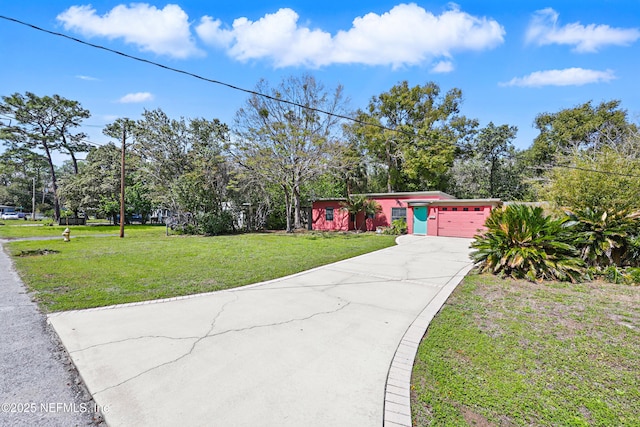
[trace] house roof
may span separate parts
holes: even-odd
[[[499,199],[493,198],[489,198],[487,199],[465,199],[443,200],[408,200],[407,204],[411,206],[424,206],[428,205],[433,206],[484,206],[488,205],[495,206],[499,206],[504,203]]]
[[[455,197],[446,193],[439,191],[423,191],[419,192],[403,192],[381,193],[373,193],[361,194],[368,197],[377,198],[386,198],[409,197],[418,197],[437,196],[443,199],[456,199]]]
[[[420,192],[403,192],[381,193],[374,193],[354,194],[354,196],[363,196],[371,198],[380,198],[417,197],[415,198],[434,196],[441,198],[439,199],[453,200],[457,199],[453,196],[448,194],[440,191],[422,191]],[[341,198],[317,198],[312,201],[345,201],[348,199],[343,197]]]

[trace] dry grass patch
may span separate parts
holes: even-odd
[[[637,404],[640,399],[640,288],[599,282],[574,284],[553,282],[533,283],[526,281],[504,280],[488,275],[473,275],[466,278],[433,321],[419,349],[412,380],[412,407],[414,426],[436,425],[557,426],[585,426],[640,425],[640,411]]]

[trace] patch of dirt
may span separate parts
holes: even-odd
[[[472,409],[466,406],[462,406],[458,409],[460,409],[462,415],[467,425],[471,426],[488,427],[492,427],[497,425],[490,422],[482,415],[473,411]]]
[[[39,256],[53,254],[59,253],[59,251],[47,249],[36,249],[34,250],[24,250],[17,254],[17,256],[21,257],[34,256]]]

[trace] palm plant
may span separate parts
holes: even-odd
[[[366,199],[364,202],[363,210],[365,215],[365,222],[367,218],[373,218],[378,214],[382,212],[382,208],[380,204],[374,200],[370,199]]]
[[[480,271],[517,278],[525,278],[532,281],[540,279],[577,281],[581,279],[583,271],[583,262],[578,256],[576,248],[568,242],[570,235],[569,231],[574,224],[570,222],[568,217],[557,219],[544,215],[542,208],[523,205],[510,205],[503,209],[494,209],[486,222],[487,231],[477,236],[471,246],[475,250],[471,255]]]
[[[358,214],[364,210],[367,200],[365,196],[357,195],[350,195],[345,202],[340,203],[343,208],[354,218],[354,229],[358,230],[357,222],[357,218]]]
[[[351,195],[345,202],[341,202],[341,206],[354,218],[354,228],[358,230],[357,218],[359,213],[364,211],[365,217],[365,223],[368,216],[374,216],[382,211],[381,206],[375,200],[367,199],[366,196],[360,195]]]
[[[622,266],[623,256],[632,245],[629,240],[632,236],[631,232],[635,225],[634,219],[625,211],[613,211],[595,208],[587,208],[567,213],[570,218],[577,223],[575,239],[575,244],[579,248],[582,259],[590,266],[603,268],[611,265]]]
[[[630,225],[627,231],[628,233],[626,241],[626,247],[623,256],[623,264],[627,266],[636,267],[640,267],[640,211],[635,211],[626,217],[630,221]]]
[[[624,260],[625,264],[634,267],[640,267],[640,233],[630,237],[628,240],[628,244],[627,249],[624,255]]]

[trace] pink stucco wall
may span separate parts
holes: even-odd
[[[312,227],[314,230],[329,231],[347,231],[350,229],[349,216],[347,212],[341,206],[339,201],[318,201],[313,202],[312,215]],[[326,220],[326,214],[327,208],[333,208],[334,211],[333,220]]]
[[[382,209],[380,213],[373,218],[365,220],[364,213],[357,214],[357,227],[362,230],[373,231],[380,226],[385,227],[390,226],[392,215],[392,208],[407,208],[406,217],[409,230],[409,234],[413,232],[413,213],[412,208],[408,206],[407,201],[418,199],[417,195],[393,195],[389,196],[370,197],[374,200],[379,203]],[[350,221],[348,213],[341,206],[339,201],[332,200],[330,201],[317,201],[313,202],[312,211],[312,228],[315,230],[332,231],[330,230],[343,231],[355,229],[353,221]],[[334,207],[334,221],[328,221],[325,220],[326,207]],[[437,195],[426,195],[418,197],[420,200],[440,200],[441,198]]]
[[[435,205],[428,205],[427,228],[427,235],[434,236],[464,237],[469,238],[486,229],[484,224],[494,206],[490,202],[473,204],[472,200],[452,200],[452,204],[448,204],[447,199],[436,194],[430,195],[392,195],[377,195],[371,198],[380,204],[382,211],[373,218],[365,221],[364,214],[360,213],[357,218],[358,229],[372,231],[381,226],[386,227],[391,224],[392,208],[405,208],[409,235],[414,233],[414,226],[413,207],[408,205],[409,201],[420,206],[420,201],[439,200]],[[317,201],[313,203],[313,222],[312,226],[314,230],[337,231],[355,230],[354,222],[350,220],[348,212],[341,206],[341,201],[333,200],[331,201]],[[333,221],[327,221],[325,216],[327,207],[334,207],[334,217]]]

